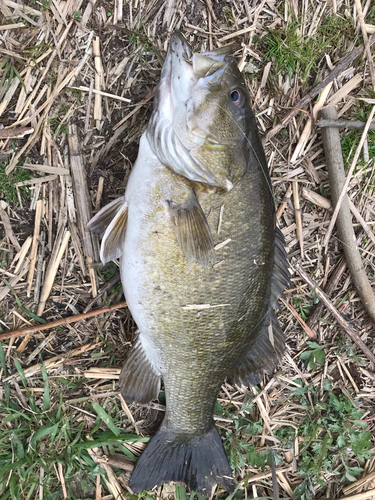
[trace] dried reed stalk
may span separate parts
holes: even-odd
[[[345,260],[342,256],[334,268],[329,280],[324,289],[324,292],[329,296],[333,293],[345,270],[347,266]],[[318,324],[319,319],[322,315],[324,310],[324,304],[321,302],[319,302],[314,309],[308,319],[308,324],[313,330]]]
[[[39,303],[37,311],[37,315],[40,316],[42,315],[45,307],[46,302],[50,294],[60,263],[68,244],[70,237],[70,232],[68,231],[63,232],[63,226],[57,236],[54,247],[45,276],[45,279]]]
[[[94,109],[94,118],[97,123],[97,129],[100,128],[100,124],[98,128],[98,122],[102,121],[102,97],[101,93],[102,71],[102,65],[100,55],[100,40],[97,36],[93,41],[93,51],[95,67],[95,88],[96,94],[95,92]]]
[[[375,91],[375,73],[373,57],[371,53],[369,41],[368,39],[364,16],[362,9],[362,6],[360,0],[354,0],[357,8],[357,13],[361,29],[364,42],[365,50],[368,62],[372,83],[373,90]]]
[[[351,339],[374,364],[375,362],[375,356],[362,340],[357,332],[350,324],[337,310],[331,301],[328,297],[314,282],[302,267],[298,263],[294,267],[297,272],[301,276],[314,292],[319,299],[320,299],[335,318],[345,332]]]
[[[373,497],[375,496],[375,489],[373,489],[359,493],[355,495],[342,497],[340,500],[364,500],[368,498]]]
[[[312,330],[302,318],[294,308],[294,307],[285,300],[284,299],[280,299],[283,303],[291,312],[296,318],[298,320],[302,327],[311,338],[317,338],[317,333]]]
[[[366,233],[367,235],[372,241],[375,245],[375,236],[374,234],[366,222],[363,218],[358,210],[355,206],[353,202],[348,197],[348,201],[349,205],[351,211],[358,221]]]
[[[312,203],[320,207],[324,208],[328,210],[331,209],[331,204],[330,200],[311,190],[307,188],[303,187],[302,189],[302,193],[303,197]]]
[[[296,227],[297,238],[299,242],[300,246],[301,256],[303,259],[303,246],[304,248],[303,239],[302,214],[300,206],[298,186],[298,182],[292,181],[293,197],[294,204],[295,220],[297,228]]]
[[[356,74],[331,97],[328,101],[328,105],[332,106],[337,104],[344,98],[353,90],[357,87],[359,86],[363,79],[362,75]]]
[[[291,163],[294,163],[300,155],[308,140],[311,134],[312,126],[312,119],[313,118],[309,117],[306,123],[293,154],[291,159]],[[313,116],[315,122],[318,116],[318,113],[323,106],[327,98],[333,84],[331,81],[322,91],[316,103],[313,108]]]
[[[20,251],[21,248],[17,239],[14,233],[11,225],[10,220],[7,214],[0,204],[0,217],[7,237],[17,251]]]
[[[279,219],[280,219],[287,205],[287,204],[291,197],[292,193],[292,188],[290,184],[289,185],[285,194],[279,206],[276,214],[276,218]]]
[[[57,327],[58,326],[66,325],[82,320],[119,309],[127,307],[127,302],[122,302],[115,305],[108,307],[103,308],[85,313],[67,317],[47,323],[33,326],[26,328],[0,334],[0,341],[12,338],[21,337],[29,333],[33,333]]]
[[[16,267],[13,272],[17,275],[24,261],[29,250],[33,240],[32,236],[28,236],[24,243],[23,244],[20,250],[15,257],[12,262],[10,267],[11,269],[14,264],[18,259],[18,262]]]
[[[30,298],[33,279],[36,263],[38,243],[39,236],[40,230],[40,226],[43,213],[43,208],[44,200],[38,200],[36,206],[35,220],[34,227],[34,231],[31,251],[30,258],[30,264],[28,276],[27,280],[28,284],[27,292],[27,296]]]
[[[343,243],[343,248],[349,270],[356,289],[361,300],[373,323],[375,323],[375,297],[370,283],[367,277],[357,245],[353,227],[348,198],[346,190],[352,173],[357,162],[362,141],[359,145],[348,174],[345,180],[345,172],[341,149],[340,136],[337,128],[326,128],[322,130],[322,135],[331,190],[332,199],[335,209],[330,226],[331,227],[335,221],[335,213],[337,217],[337,227],[340,239]],[[326,107],[322,112],[322,118],[337,119],[337,114],[334,107]],[[370,121],[375,111],[375,105],[368,120]],[[367,133],[365,128],[361,139],[363,139]],[[326,236],[324,243],[326,246],[328,241]]]
[[[36,110],[36,112],[20,121],[15,123],[20,123],[32,120],[33,117],[37,116],[40,112],[46,108],[43,114],[39,120],[37,125],[33,133],[29,139],[26,143],[17,153],[7,167],[5,171],[7,175],[15,168],[20,158],[34,145],[38,138],[40,129],[49,112],[49,110],[52,105],[53,101],[59,93],[64,87],[68,82],[71,77],[75,74],[76,69],[74,69],[64,80],[61,84],[56,86],[50,97]]]
[[[81,159],[77,129],[76,125],[72,124],[69,127],[69,134],[68,139],[72,179],[73,183],[74,197],[77,207],[78,223],[83,245],[84,252],[86,256],[92,288],[93,297],[97,296],[97,286],[95,270],[91,266],[92,262],[100,260],[98,250],[94,243],[93,238],[87,227],[87,225],[92,216],[91,207],[91,203],[87,183],[87,175]]]

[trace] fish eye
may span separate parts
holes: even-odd
[[[235,89],[231,91],[230,95],[231,101],[232,101],[234,105],[239,106],[241,101],[242,92],[238,89]]]

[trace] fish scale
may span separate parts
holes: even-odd
[[[123,396],[129,402],[138,401],[145,403],[157,398],[162,379],[165,387],[166,405],[164,420],[136,464],[129,485],[136,493],[170,481],[183,481],[191,488],[208,495],[216,483],[233,492],[233,479],[221,439],[214,425],[213,414],[218,391],[226,377],[240,385],[257,384],[265,372],[269,374],[283,353],[284,337],[273,311],[284,286],[290,282],[282,234],[276,228],[275,210],[267,166],[246,87],[233,59],[224,48],[205,54],[204,58],[196,58],[182,36],[177,33],[170,38],[173,49],[168,52],[149,125],[140,142],[139,154],[129,179],[124,199],[103,208],[90,223],[91,229],[103,233],[101,256],[103,261],[119,256],[122,283],[129,308],[139,329],[138,336],[121,373],[120,384]],[[190,110],[184,121],[184,107],[188,101],[192,104],[198,137],[187,127],[192,118]],[[168,152],[168,146],[184,143],[185,151],[180,163],[175,150]],[[218,100],[219,106],[202,106],[202,95],[207,94],[206,102]],[[173,78],[183,74],[187,80],[181,84]],[[218,234],[219,213],[223,205],[221,228]],[[234,87],[237,104],[230,102]],[[194,74],[194,60],[199,68],[199,75]],[[175,124],[173,109],[177,108],[178,119]],[[214,245],[229,242],[215,251]],[[269,336],[269,327],[273,328],[273,342]],[[160,147],[161,140],[169,141]],[[208,128],[209,140],[204,134]]]

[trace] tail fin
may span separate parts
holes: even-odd
[[[191,438],[183,436],[177,436],[170,432],[168,428],[162,425],[147,446],[138,461],[133,472],[129,482],[130,488],[136,493],[151,489],[170,481],[182,481],[191,489],[209,495],[213,486],[219,484],[229,492],[233,492],[233,481],[229,464],[221,439],[215,426],[206,434]]]

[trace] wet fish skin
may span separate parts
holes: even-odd
[[[289,279],[282,235],[276,230],[274,205],[267,166],[245,84],[234,63],[225,51],[202,54],[211,60],[199,59],[194,66],[194,54],[183,38],[176,34],[171,40],[172,48],[166,58],[152,119],[140,142],[139,154],[128,182],[124,199],[106,212],[106,207],[95,217],[91,225],[100,233],[101,224],[107,226],[102,243],[102,260],[120,256],[121,277],[127,302],[140,332],[120,377],[121,392],[128,401],[148,402],[158,396],[161,378],[165,384],[166,410],[163,423],[142,454],[133,472],[129,485],[136,493],[170,481],[183,481],[193,489],[208,494],[212,486],[219,483],[230,492],[233,488],[230,467],[213,420],[214,405],[222,382],[227,376],[235,383],[257,383],[264,372],[270,372],[283,352],[284,338],[272,309]],[[239,89],[243,100],[240,108],[234,107],[230,99],[233,89]],[[191,127],[192,114],[180,109],[185,98],[186,109],[193,109],[195,127]],[[274,332],[272,345],[267,331],[271,322]],[[212,247],[228,239],[227,244],[216,251]],[[207,108],[203,94],[211,98],[211,106]],[[218,232],[220,210],[223,206],[221,228]],[[203,77],[205,67],[213,73]],[[187,78],[180,85],[178,76]]]

